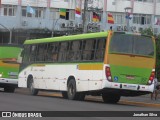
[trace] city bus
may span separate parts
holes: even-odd
[[[14,92],[15,88],[18,87],[18,79],[19,65],[18,60],[17,62],[19,55],[20,57],[20,53],[22,49],[23,48],[18,45],[10,44],[1,44],[0,47],[0,87],[5,89],[3,90],[6,92]]]
[[[102,96],[104,102],[109,103],[117,103],[120,99],[121,96],[135,96],[147,94],[152,92],[154,88],[153,82],[152,82],[155,76],[155,62],[156,56],[155,39],[152,37],[135,34],[124,32],[114,32],[109,30],[105,32],[91,33],[87,33],[83,34],[40,39],[26,40],[24,43],[24,50],[22,56],[22,63],[20,67],[18,86],[25,88],[29,88],[32,95],[37,95],[39,90],[49,90],[58,91],[62,92],[62,96],[67,99],[74,100],[84,100],[85,95],[91,95]]]

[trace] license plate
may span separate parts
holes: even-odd
[[[138,86],[132,85],[127,85],[128,88],[136,88]]]
[[[13,76],[17,76],[18,74],[18,72],[9,72],[8,75]]]
[[[14,79],[18,77],[16,76],[10,76],[10,78],[14,78]]]
[[[126,76],[126,79],[133,80],[135,79],[135,76]]]
[[[136,90],[137,88],[137,86],[133,85],[123,85],[122,89],[123,88],[125,89],[129,89]]]

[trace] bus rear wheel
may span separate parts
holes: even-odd
[[[84,100],[85,96],[85,93],[81,92],[76,92],[76,83],[74,79],[70,79],[72,80],[69,80],[67,87],[67,95],[69,100],[82,100],[80,101]]]
[[[38,89],[35,89],[34,86],[33,77],[30,77],[29,82],[29,88],[31,95],[37,95],[38,93]]]
[[[4,87],[4,92],[13,93],[14,93],[15,89],[15,87],[7,86],[8,87]]]
[[[113,103],[113,104],[117,103],[120,99],[120,95],[112,93],[103,93],[102,96],[104,102],[107,103]]]

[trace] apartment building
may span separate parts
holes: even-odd
[[[0,43],[18,43],[22,44],[26,39],[30,39],[48,37],[64,35],[69,34],[77,34],[82,32],[83,22],[82,17],[83,19],[84,7],[84,0],[0,0]],[[138,32],[146,28],[151,28],[155,34],[160,34],[160,6],[160,0],[88,0],[88,8],[86,22],[87,20],[87,29],[89,32],[104,31],[108,29],[112,26],[113,30],[117,31],[123,31],[127,30],[126,28],[135,32]],[[75,9],[78,4],[81,9],[81,13],[82,13],[81,17],[75,17]],[[93,16],[93,12],[97,12],[100,16],[100,20],[97,22],[92,21]],[[66,14],[65,19],[61,19],[59,14],[60,12],[60,8],[66,9]],[[114,24],[108,23],[107,18],[108,14],[112,14],[114,20]],[[29,13],[27,10],[28,6],[34,10],[34,13]],[[129,19],[125,17],[129,14]]]

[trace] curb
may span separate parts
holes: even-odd
[[[121,100],[117,103],[119,104],[130,105],[140,106],[149,107],[153,107],[160,108],[160,104],[154,103],[148,103],[140,102],[125,100]],[[42,93],[42,92],[39,94],[37,95],[41,95],[44,96],[42,95],[46,96],[61,97],[62,97],[62,95],[58,93],[53,93],[55,94],[51,93],[53,94],[46,93]],[[86,100],[95,101],[103,102],[103,100],[102,99],[97,97],[96,99],[96,97],[88,96],[84,99]]]
[[[137,106],[138,105],[139,106],[152,107],[160,108],[160,104],[154,103],[150,103],[138,102],[125,100],[120,100],[119,103],[122,104],[132,105],[136,105]]]

